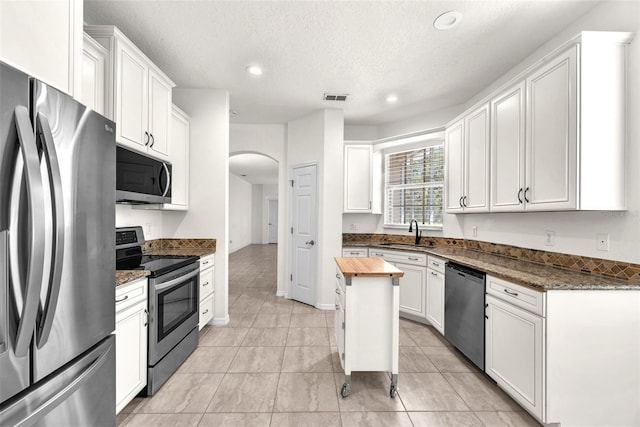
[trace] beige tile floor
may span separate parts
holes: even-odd
[[[153,398],[135,398],[118,417],[118,426],[380,426],[538,426],[534,420],[454,349],[431,327],[401,319],[399,385],[396,399],[389,398],[389,374],[378,372],[356,372],[352,374],[352,393],[344,400],[338,394],[344,381],[335,345],[332,312],[321,311],[309,306],[276,296],[276,245],[251,245],[229,256],[229,301],[230,323],[222,327],[207,327],[201,331],[199,347]]]

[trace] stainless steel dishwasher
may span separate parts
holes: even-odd
[[[445,269],[445,337],[477,366],[484,371],[485,353],[485,274],[464,266],[449,262]]]

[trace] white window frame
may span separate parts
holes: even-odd
[[[387,149],[383,150],[383,174],[384,178],[383,215],[383,224],[384,228],[397,229],[405,229],[409,224],[402,224],[388,223],[388,196],[389,186],[387,178],[387,159],[389,155],[411,151],[426,149],[436,146],[440,146],[444,152],[444,138],[433,138],[433,134],[431,136],[420,141],[414,141],[410,144],[389,144]],[[443,221],[444,219],[444,193],[445,189],[444,174],[444,162],[443,165],[443,179],[440,183],[423,185],[424,184],[409,184],[393,186],[395,188],[413,188],[436,187],[440,187],[442,192],[442,203]],[[437,230],[443,230],[443,224],[424,224],[420,223],[420,229]]]

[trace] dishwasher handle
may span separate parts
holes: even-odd
[[[471,280],[480,281],[484,282],[486,274],[483,272],[452,262],[447,262],[445,266],[446,269],[451,271],[451,273],[458,274],[464,277],[471,276],[469,279]]]

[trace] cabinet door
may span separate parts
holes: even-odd
[[[141,151],[145,151],[149,141],[147,124],[148,120],[148,68],[145,58],[140,55],[137,50],[127,45],[122,41],[118,39],[116,51],[116,62],[117,66],[116,75],[116,114],[117,130],[116,141],[131,148]]]
[[[404,276],[400,280],[400,287],[399,308],[401,313],[405,313],[425,319],[426,317],[426,267],[420,267],[406,264],[396,263],[395,266],[404,272]]]
[[[190,132],[190,125],[188,117],[177,108],[173,107],[171,125],[170,159],[172,164],[172,205],[181,206],[187,209],[189,200],[189,154]]]
[[[147,381],[147,330],[146,299],[145,303],[137,305],[116,315],[115,333],[116,337],[116,413],[120,412],[146,385]]]
[[[543,353],[543,337],[544,319],[539,317],[487,294],[486,342],[485,347],[486,355],[485,372],[496,381],[501,388],[539,419],[543,418]]]
[[[76,37],[77,31],[82,31],[82,0],[6,1],[1,2],[0,25],[0,60],[60,90],[73,95],[76,48],[79,56],[82,40],[81,36]]]
[[[464,187],[463,200],[464,210],[470,212],[487,212],[489,209],[489,151],[490,147],[489,128],[489,106],[485,105],[472,113],[465,118],[464,157]]]
[[[445,183],[446,189],[446,211],[455,213],[463,211],[461,199],[463,196],[463,170],[464,152],[463,148],[464,128],[464,121],[460,120],[446,129],[445,135],[446,171]]]
[[[372,145],[345,145],[344,158],[344,212],[371,212],[372,206],[372,196],[371,192],[372,180]]]
[[[81,88],[79,101],[88,107],[103,115],[105,114],[105,98],[106,76],[106,68],[108,53],[105,49],[89,36],[85,32],[84,39],[82,57],[82,69]]]
[[[149,68],[149,124],[148,129],[151,140],[149,144],[150,153],[159,158],[169,158],[169,141],[171,117],[171,87],[160,74],[156,72],[154,68]]]
[[[427,319],[437,331],[444,335],[444,305],[445,301],[444,284],[444,276],[442,273],[429,269],[427,271],[427,296],[426,315]]]
[[[491,175],[491,211],[520,211],[525,209],[523,194],[524,190],[525,128],[524,108],[525,84],[524,82],[498,95],[491,103],[491,156],[492,160]]]
[[[577,47],[573,47],[562,55],[546,64],[527,79],[527,103],[526,180],[525,197],[528,200],[526,210],[556,210],[577,209]]]

